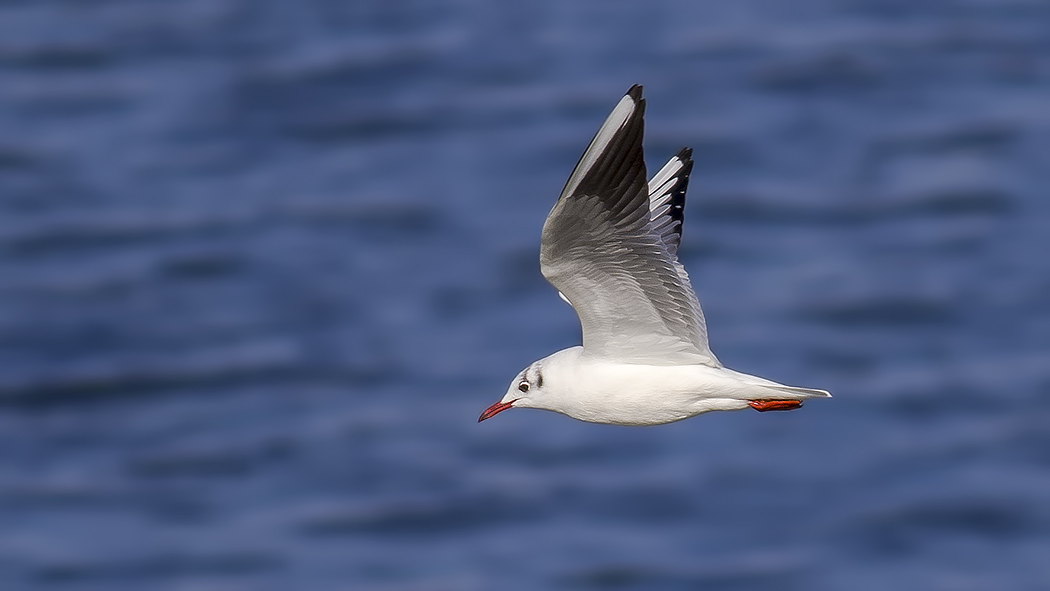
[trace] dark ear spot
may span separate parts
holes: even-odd
[[[537,371],[536,381],[536,385],[538,388],[543,386],[543,377],[541,372]]]

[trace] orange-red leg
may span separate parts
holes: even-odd
[[[780,411],[793,410],[801,407],[803,403],[799,400],[753,400],[748,403],[751,407],[760,412],[773,411]]]

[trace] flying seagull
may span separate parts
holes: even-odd
[[[528,366],[513,379],[504,398],[481,413],[479,422],[510,408],[536,408],[559,412],[583,421],[624,425],[654,425],[677,421],[710,411],[753,408],[760,411],[797,409],[808,398],[831,397],[827,391],[785,385],[725,368],[710,350],[704,316],[685,269],[676,258],[681,235],[686,187],[693,164],[690,149],[682,149],[647,183],[642,149],[644,105],[641,86],[635,84],[616,105],[579,160],[543,226],[540,251],[541,272],[575,310],[582,324],[583,344],[557,352]]]

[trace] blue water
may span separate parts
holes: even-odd
[[[769,1],[529,3],[193,0],[165,2],[6,1],[0,4],[0,588],[55,590],[843,590],[1042,590],[1050,588],[1050,7],[1044,2]],[[580,340],[575,316],[537,272],[539,230],[569,171],[610,108],[633,82],[645,84],[650,171],[686,144],[697,151],[681,255],[705,307],[715,353],[733,369],[836,393],[793,413],[716,413],[655,429],[593,425],[538,411],[515,410],[479,425],[474,421],[525,364]]]

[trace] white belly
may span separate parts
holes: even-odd
[[[584,421],[630,425],[649,425],[673,422],[714,410],[740,410],[748,407],[747,400],[759,397],[762,388],[742,380],[736,372],[699,365],[677,366],[659,366],[616,364],[600,361],[580,361],[572,370],[573,395],[564,397],[555,410]]]

